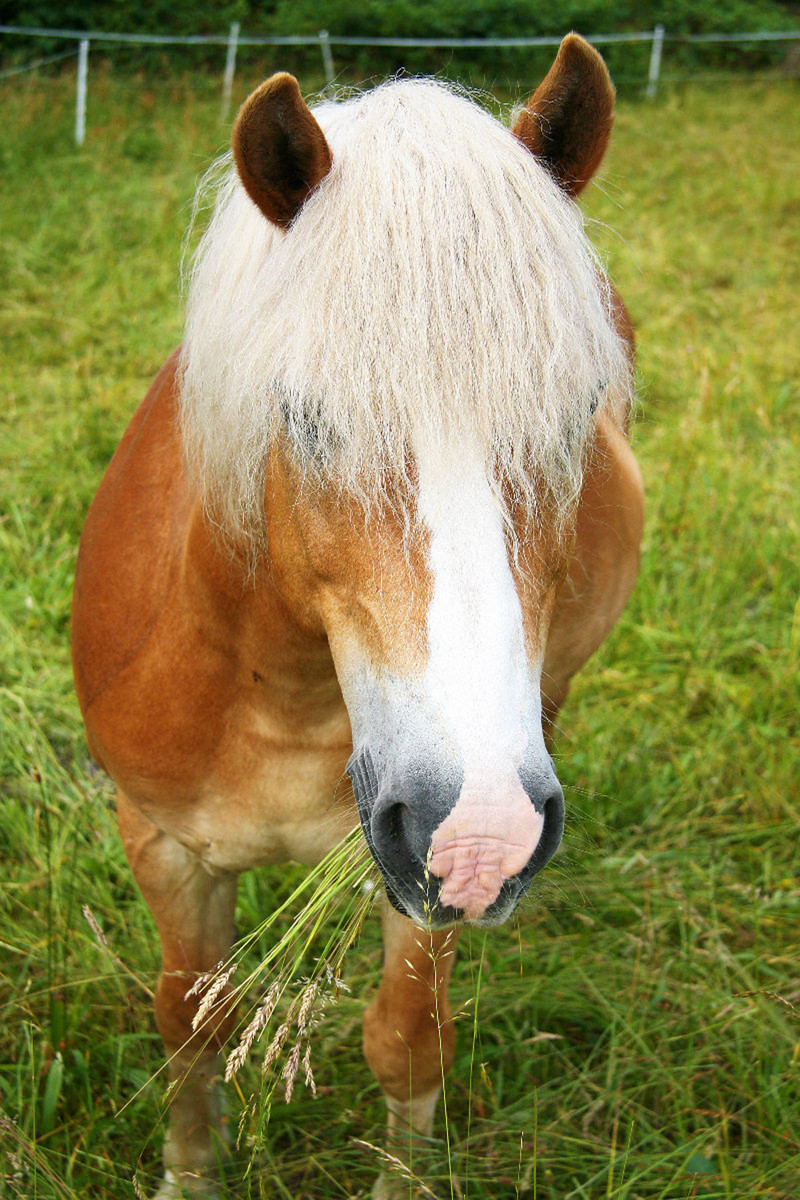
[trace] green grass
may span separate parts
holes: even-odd
[[[447,1182],[444,1138],[433,1148],[428,1181],[437,1196],[661,1200],[797,1196],[800,1191],[800,687],[800,363],[797,234],[800,200],[796,85],[786,83],[676,90],[653,103],[621,103],[612,152],[585,205],[638,327],[642,404],[634,439],[648,489],[648,517],[641,582],[613,637],[577,682],[562,717],[557,756],[570,810],[564,848],[540,878],[515,926],[463,939],[452,991],[460,1018],[459,1052],[447,1089],[454,1185]],[[145,1085],[162,1063],[148,998],[157,973],[157,942],[116,838],[111,787],[90,768],[69,676],[68,614],[77,543],[87,505],[126,421],[182,329],[176,272],[195,179],[223,143],[217,79],[144,84],[100,74],[91,80],[88,141],[80,152],[71,145],[72,78],[28,78],[2,84],[0,223],[1,335],[0,586],[0,856],[0,1196],[74,1199],[131,1196],[131,1170],[140,1163],[143,1182],[158,1168],[162,1084]],[[360,1014],[381,969],[377,922],[372,920],[346,959],[344,992],[314,1034],[315,1098],[298,1088],[290,1106],[274,1102],[259,1172],[229,1178],[230,1196],[366,1197],[378,1160],[353,1139],[380,1144],[383,1107],[360,1053]],[[300,881],[295,869],[248,875],[242,881],[239,927],[256,926]],[[101,948],[81,912],[86,903],[104,929],[112,953]],[[237,1076],[245,1095],[257,1077],[257,1063]]]

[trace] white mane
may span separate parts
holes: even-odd
[[[347,102],[323,104],[314,111],[333,152],[333,168],[284,234],[272,227],[248,197],[230,164],[220,186],[214,213],[193,262],[182,363],[182,416],[185,445],[209,502],[224,526],[257,539],[263,531],[265,470],[270,444],[276,432],[288,430],[304,470],[329,477],[369,507],[398,476],[413,495],[412,446],[469,436],[485,448],[487,471],[506,494],[537,515],[543,504],[559,518],[569,511],[580,490],[583,464],[597,405],[627,404],[632,383],[623,345],[609,323],[608,289],[584,234],[582,216],[536,160],[504,127],[468,100],[431,81],[392,82]]]

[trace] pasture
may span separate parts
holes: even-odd
[[[583,200],[594,235],[638,328],[641,404],[633,441],[646,480],[648,515],[641,579],[618,628],[578,681],[562,714],[556,755],[568,807],[564,844],[509,927],[463,938],[451,994],[460,1014],[458,1052],[424,1179],[434,1197],[558,1200],[795,1197],[800,1187],[800,431],[797,241],[800,201],[795,84],[685,86],[651,103],[622,101],[602,177]],[[133,1196],[133,1171],[146,1191],[158,1167],[161,1053],[149,1002],[157,970],[155,935],[117,840],[111,786],[88,762],[68,664],[70,586],[85,511],[128,418],[182,330],[176,275],[196,177],[225,142],[216,81],[179,79],[147,84],[100,75],[92,81],[88,137],[81,152],[71,146],[72,78],[29,79],[1,85],[2,437],[0,488],[0,786],[0,1196],[65,1200]],[[361,999],[378,981],[380,940],[373,920],[345,959],[343,990],[313,1034],[316,1097],[298,1086],[289,1106],[276,1098],[252,1174],[231,1170],[226,1195],[340,1200],[370,1194],[384,1118],[379,1092],[360,1056]],[[250,874],[240,890],[239,932],[256,925],[301,878],[295,869]],[[244,1097],[259,1083],[258,1054],[237,1078]],[[240,1101],[231,1087],[231,1123],[237,1125]]]

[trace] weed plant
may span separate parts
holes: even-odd
[[[557,1200],[797,1197],[800,1192],[800,887],[798,867],[800,710],[800,430],[797,233],[800,201],[794,84],[672,91],[653,104],[622,103],[611,153],[584,206],[638,328],[642,405],[633,438],[647,485],[648,515],[641,579],[617,631],[576,683],[562,715],[556,755],[569,809],[565,842],[510,927],[462,937],[452,991],[459,1022],[459,1050],[447,1090],[447,1147],[441,1118],[424,1182],[436,1197]],[[32,77],[2,84],[0,223],[2,414],[0,496],[0,856],[0,1196],[15,1200],[88,1200],[130,1197],[134,1169],[146,1189],[159,1171],[162,1051],[150,1016],[158,949],[153,924],[133,885],[116,833],[111,785],[90,764],[71,687],[68,648],[70,590],[82,520],[105,465],[155,371],[181,336],[178,263],[195,180],[228,136],[219,122],[218,82],[195,78],[144,84],[100,74],[91,80],[88,141],[80,151],[71,144],[73,79]],[[253,1170],[231,1163],[222,1194],[332,1200],[367,1195],[379,1163],[384,1107],[360,1051],[360,1010],[380,977],[379,923],[371,917],[337,970],[347,987],[312,1032],[316,1096],[298,1086],[289,1105],[274,1097]],[[305,873],[293,867],[243,876],[238,921],[242,933],[256,928],[301,885]],[[232,1124],[260,1076],[259,1056],[251,1052],[230,1084]],[[248,971],[263,959],[294,918],[289,908],[247,950]]]

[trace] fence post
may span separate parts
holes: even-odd
[[[329,32],[326,30],[320,30],[318,35],[322,56],[325,75],[328,84],[332,84],[334,80],[334,67],[329,37]]]
[[[230,26],[227,47],[227,53],[223,84],[223,94],[221,112],[221,120],[225,122],[229,113],[238,42],[240,27],[239,22],[233,22]]]
[[[89,40],[81,39],[79,45],[76,98],[75,141],[77,146],[82,146],[85,139],[86,108]]]
[[[656,94],[660,73],[660,68],[665,30],[663,25],[657,24],[653,32],[652,44],[646,95],[648,99],[653,99]]]

